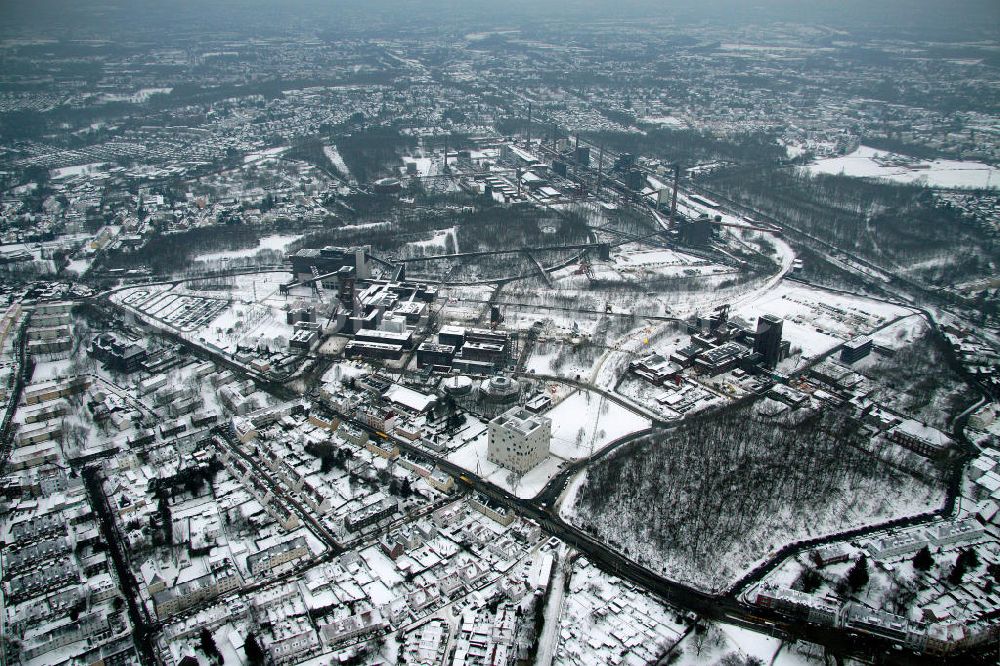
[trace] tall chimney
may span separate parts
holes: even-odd
[[[672,229],[675,224],[676,208],[677,204],[678,188],[680,169],[680,164],[674,164],[674,178],[672,196],[669,222],[668,226]]]
[[[596,179],[595,192],[600,193],[602,175],[603,163],[603,156],[604,148],[603,143],[600,147],[598,161],[598,169]]]
[[[532,105],[529,101],[528,108],[527,131],[527,138],[526,145],[530,150],[531,136],[532,108]]]

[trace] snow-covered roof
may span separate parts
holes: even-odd
[[[940,448],[947,448],[951,443],[951,439],[941,431],[921,423],[913,419],[904,419],[901,423],[896,426],[896,430],[916,438],[933,446]]]
[[[391,401],[420,413],[425,412],[436,400],[434,396],[427,395],[397,384],[390,387],[385,394],[385,398]]]

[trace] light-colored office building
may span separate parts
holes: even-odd
[[[548,455],[551,436],[551,419],[533,414],[520,407],[514,407],[495,418],[489,423],[488,457],[490,461],[519,473],[523,474],[544,460]]]

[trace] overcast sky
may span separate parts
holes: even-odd
[[[243,29],[257,25],[283,29],[306,26],[359,30],[370,25],[374,30],[442,25],[447,28],[531,25],[531,21],[587,22],[610,19],[673,19],[683,24],[713,22],[720,25],[759,24],[783,21],[820,24],[838,28],[887,31],[922,31],[945,39],[964,38],[995,39],[1000,31],[1000,0],[228,0],[0,0],[0,29],[9,32],[27,28],[63,37],[86,33],[105,33],[118,39],[130,25],[137,30]]]

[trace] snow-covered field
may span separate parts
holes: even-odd
[[[849,155],[820,160],[808,167],[810,172],[864,178],[884,178],[898,183],[919,184],[939,188],[1000,188],[1000,169],[979,162],[946,160],[925,161],[865,146],[861,146]]]
[[[615,440],[628,434],[650,427],[650,420],[634,413],[594,392],[577,390],[544,415],[552,419],[552,439],[550,449],[553,454],[568,459],[576,459],[594,454]]]
[[[50,170],[50,177],[54,180],[58,180],[79,175],[88,175],[96,173],[103,170],[107,163],[100,162],[64,167],[56,169]]]
[[[756,299],[749,299],[731,311],[731,317],[740,317],[752,324],[763,314],[771,314],[784,318],[783,337],[791,341],[791,345],[800,349],[804,360],[829,351],[848,339],[870,333],[897,318],[911,315],[913,310],[897,305],[856,296],[837,293],[785,282]]]
[[[899,349],[905,347],[922,335],[929,329],[929,325],[922,314],[916,313],[898,321],[874,334],[872,338],[876,344],[894,349]]]
[[[215,292],[188,291],[188,284],[144,286],[118,291],[110,298],[130,308],[138,315],[174,329],[187,336],[219,351],[234,353],[238,344],[253,347],[261,344],[276,350],[283,349],[294,328],[286,323],[284,308],[289,297],[278,295],[278,285],[287,279],[287,273],[273,272],[235,276],[231,289]]]
[[[248,164],[269,158],[278,156],[289,150],[290,146],[279,146],[257,152],[248,154],[244,156],[244,164]]]
[[[82,276],[90,267],[93,261],[93,258],[77,258],[70,261],[66,268],[66,270]]]
[[[108,102],[116,102],[145,103],[155,94],[162,94],[166,95],[172,93],[173,87],[151,87],[137,90],[135,93],[127,94],[117,94],[105,93],[100,96],[103,101]]]
[[[662,115],[660,116],[645,116],[640,119],[641,122],[645,123],[658,125],[666,127],[677,128],[685,127],[686,123],[682,120],[674,116],[666,115]]]
[[[257,247],[200,254],[195,255],[194,259],[200,261],[217,261],[245,257],[251,257],[264,250],[284,251],[290,244],[302,237],[301,235],[280,235],[276,234],[263,237],[259,239]]]
[[[578,375],[583,379],[594,365],[589,358],[581,358],[570,351],[571,347],[569,343],[548,339],[540,342],[536,345],[526,364],[526,370],[530,373],[534,373],[546,375],[556,375],[568,378],[574,378]]]
[[[410,242],[407,247],[421,247],[426,252],[432,256],[436,252],[443,252],[447,245],[449,236],[452,240],[453,247],[458,251],[457,239],[456,232],[458,227],[451,227],[447,229],[436,230],[431,239]],[[427,252],[432,250],[435,252]]]
[[[737,663],[743,663],[750,658],[756,658],[760,663],[775,666],[819,666],[827,663],[822,648],[817,645],[800,641],[792,643],[731,624],[712,624],[703,634],[689,633],[676,647],[674,653],[678,655],[671,663],[677,666],[694,666],[704,664],[719,664],[723,658],[733,655],[740,659]]]

